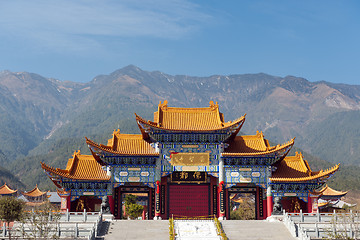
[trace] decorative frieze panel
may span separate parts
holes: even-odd
[[[113,174],[114,182],[126,183],[127,182],[135,182],[152,183],[156,181],[155,178],[155,167],[114,167],[113,170]]]
[[[254,166],[246,167],[248,166],[236,167],[227,167],[226,165],[225,170],[225,183],[229,184],[244,183],[253,183],[257,185],[267,184],[268,180],[268,167],[262,167]]]
[[[316,189],[322,186],[321,185],[315,182],[311,183],[312,182],[306,183],[297,183],[291,182],[293,183],[271,183],[272,192],[285,192],[289,193],[296,192],[312,192]]]
[[[308,202],[308,192],[295,192],[291,193],[287,192],[273,192],[273,198],[278,197],[282,198],[285,197],[297,197],[303,201],[306,202]]]
[[[107,182],[88,182],[70,181],[68,182],[62,182],[61,184],[65,191],[70,191],[71,189],[71,194],[72,198],[75,198],[73,200],[81,196],[95,196],[99,197],[106,196],[107,194],[107,189],[111,183]]]
[[[158,157],[148,156],[126,156],[106,155],[100,155],[101,160],[108,164],[109,165],[131,165],[150,166],[155,166],[156,164],[156,159],[158,159]]]
[[[162,130],[158,131],[153,131],[149,133],[150,138],[151,138],[156,142],[180,142],[187,143],[185,142],[194,143],[220,143],[225,141],[231,136],[232,132],[230,129],[226,129],[228,130],[220,130],[207,133],[182,132],[181,133],[177,132],[171,132]]]
[[[256,166],[254,165],[263,166],[269,166],[276,162],[278,159],[279,158],[274,155],[276,154],[270,154],[272,155],[268,155],[253,157],[247,157],[249,156],[244,157],[240,156],[234,157],[222,157],[224,160],[225,165],[230,166],[247,166],[245,165],[252,166]]]
[[[74,181],[71,181],[67,182],[62,182],[60,183],[65,190],[66,191],[77,189],[78,190],[96,190],[107,189],[109,182],[86,182]]]

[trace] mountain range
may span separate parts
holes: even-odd
[[[43,182],[47,178],[41,171],[39,161],[44,161],[52,166],[64,168],[72,153],[79,149],[84,153],[89,153],[85,143],[84,136],[105,144],[113,130],[119,128],[125,133],[139,133],[133,112],[151,121],[160,101],[168,100],[168,105],[176,107],[207,107],[211,100],[218,103],[226,121],[235,119],[246,113],[246,121],[242,129],[243,134],[255,134],[257,130],[262,131],[267,139],[277,143],[283,143],[296,136],[295,145],[319,159],[323,159],[330,163],[340,163],[358,168],[360,164],[360,85],[350,85],[325,82],[310,82],[303,78],[291,76],[279,77],[261,73],[257,74],[217,75],[206,77],[179,75],[174,76],[158,71],[149,72],[131,65],[107,75],[99,75],[87,83],[69,82],[43,77],[35,73],[0,71],[0,166],[6,168],[27,185]]]

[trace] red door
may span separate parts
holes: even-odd
[[[209,216],[209,185],[169,185],[169,217],[173,216],[186,216],[190,217],[199,216]]]

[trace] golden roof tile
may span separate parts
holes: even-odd
[[[152,156],[157,156],[159,155],[153,147],[147,142],[143,138],[141,134],[120,134],[120,130],[115,130],[112,138],[108,140],[108,145],[98,144],[93,141],[86,138],[86,143],[103,151],[104,151],[116,154],[125,155],[129,155]]]
[[[219,112],[219,107],[217,103],[210,101],[210,106],[207,108],[189,108],[167,107],[167,101],[164,101],[164,103],[159,102],[158,111],[154,113],[154,121],[147,121],[143,119],[139,116],[135,114],[137,121],[142,122],[151,126],[163,129],[177,131],[209,131],[223,129],[232,126],[245,120],[245,115],[234,121],[224,122],[222,113]]]
[[[92,155],[84,155],[80,154],[80,150],[74,153],[73,158],[69,159],[66,169],[62,169],[50,167],[43,163],[41,163],[43,169],[47,171],[62,177],[70,179],[85,180],[108,180],[111,178],[107,174],[105,170],[103,170],[100,164],[96,161]]]
[[[48,192],[44,192],[39,189],[37,185],[36,186],[36,187],[30,191],[26,192],[22,192],[23,195],[31,197],[39,197],[44,195]]]
[[[275,164],[276,170],[272,175],[273,176],[269,179],[273,182],[296,182],[309,181],[318,179],[322,178],[326,178],[338,170],[339,164],[334,166],[331,168],[325,170],[321,170],[317,172],[312,172],[306,160],[304,160],[301,153],[296,152],[296,156],[287,156],[281,161]]]
[[[221,154],[224,156],[239,156],[256,155],[260,155],[267,154],[281,150],[294,144],[294,139],[290,140],[289,142],[282,145],[270,146],[268,142],[264,137],[263,132],[257,132],[257,135],[252,135],[236,136],[233,141],[229,142],[229,147],[225,149],[225,151]]]
[[[4,185],[0,187],[0,195],[6,195],[13,194],[17,192],[17,190],[15,190],[11,189],[6,183]]]

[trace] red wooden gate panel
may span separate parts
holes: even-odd
[[[187,216],[191,217],[198,216],[205,216],[209,215],[209,185],[169,185],[169,217],[173,216]]]

